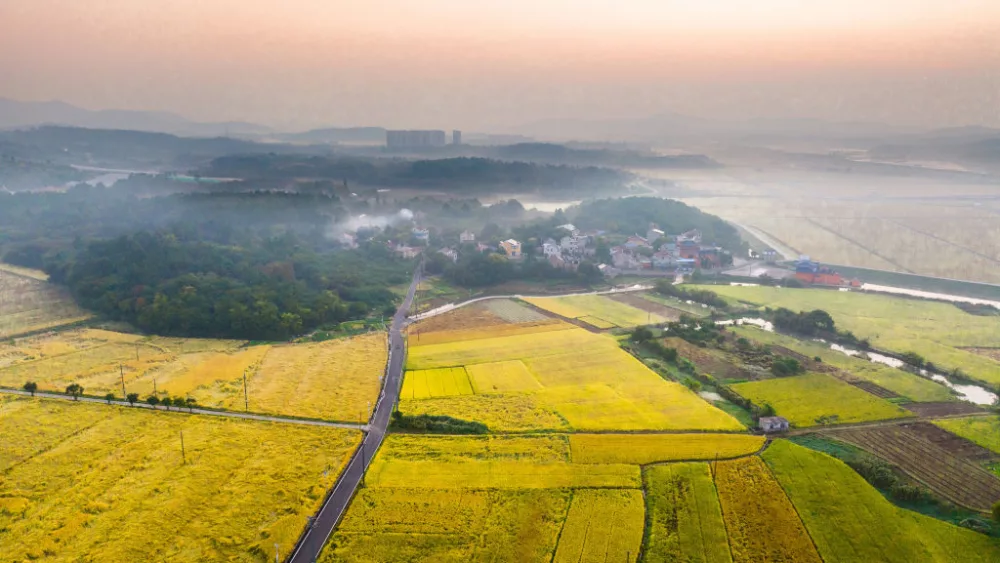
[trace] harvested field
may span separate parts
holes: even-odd
[[[708,464],[702,463],[678,463],[649,467],[644,473],[646,488],[647,509],[646,514],[647,534],[644,549],[643,560],[652,563],[671,561],[681,561],[689,563],[726,563],[732,561],[725,527],[715,485]]]
[[[833,457],[781,440],[776,440],[762,455],[797,510],[823,558],[827,561],[909,563],[920,561],[952,561],[966,563],[986,563],[1000,560],[1000,546],[995,539],[915,512],[896,507],[851,468]]]
[[[821,563],[821,559],[793,506],[762,460],[755,456],[735,460],[715,463],[715,481],[729,538],[733,561],[737,563],[783,562],[792,563],[812,562]]]
[[[622,293],[615,295],[609,296],[610,299],[617,301],[644,311],[653,313],[669,321],[677,321],[685,312],[675,308],[669,307],[661,303],[642,297],[643,294],[635,293]]]
[[[848,383],[877,397],[885,399],[897,399],[901,397],[895,393],[876,384],[868,381],[860,380],[847,380]]]
[[[429,333],[441,331],[475,329],[492,326],[508,324],[507,320],[493,312],[487,305],[490,301],[484,303],[477,303],[465,306],[421,321],[412,326],[410,330],[425,333]]]
[[[975,462],[984,462],[996,460],[998,456],[988,449],[966,438],[949,432],[946,425],[941,427],[929,422],[916,422],[899,425],[943,449],[949,453],[960,458]]]
[[[971,462],[955,457],[947,450],[925,438],[921,433],[902,426],[884,426],[886,427],[827,430],[829,436],[858,446],[897,466],[905,473],[924,484],[934,492],[961,506],[985,512],[996,502],[1000,500],[1000,479]]]
[[[39,278],[46,276],[39,271],[40,276],[28,276],[20,268],[13,274],[10,267],[0,268],[0,338],[9,338],[16,335],[45,330],[89,319],[91,314],[77,306],[66,290]]]
[[[532,308],[510,299],[492,299],[484,302],[485,307],[494,314],[507,322],[514,323],[527,323],[543,321],[549,318]]]
[[[939,402],[913,403],[905,405],[906,409],[912,412],[921,418],[931,418],[944,416],[970,414],[977,414],[987,412],[984,408],[968,402],[959,402]]]

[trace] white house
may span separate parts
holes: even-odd
[[[429,239],[429,230],[424,228],[414,227],[412,230],[412,234],[416,239],[425,241]]]
[[[562,252],[560,246],[552,239],[547,239],[542,246],[543,255],[547,258],[553,256],[561,256]]]
[[[655,241],[664,237],[665,235],[664,231],[657,228],[650,228],[646,234],[646,239],[651,243]]]
[[[457,262],[459,257],[457,252],[453,249],[449,248],[444,248],[438,251],[438,252],[448,258],[453,262]]]
[[[759,428],[766,433],[787,431],[789,428],[789,421],[783,417],[777,416],[771,417],[760,417],[758,424]]]
[[[468,230],[464,230],[459,236],[459,240],[462,244],[475,242],[475,234]]]

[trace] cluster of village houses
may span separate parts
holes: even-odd
[[[600,269],[610,276],[622,271],[641,270],[660,270],[684,273],[693,271],[697,268],[709,269],[721,266],[724,252],[720,247],[702,244],[702,234],[696,229],[677,235],[667,235],[655,225],[651,225],[644,236],[637,233],[628,237],[624,243],[610,248],[611,264],[602,264]],[[601,231],[582,232],[570,223],[557,227],[565,234],[560,239],[548,238],[535,250],[555,268],[575,271],[583,261],[594,261],[597,241],[605,233]],[[504,254],[509,260],[520,260],[523,255],[522,243],[514,239],[506,239],[495,246],[477,242],[475,234],[467,230],[459,235],[459,245],[475,244],[480,252],[495,251]],[[414,258],[424,250],[424,246],[411,246],[401,243],[394,246],[394,250],[404,258]],[[418,240],[429,241],[429,229],[414,226],[411,236]],[[454,262],[458,261],[458,251],[454,248],[444,248],[438,251]]]

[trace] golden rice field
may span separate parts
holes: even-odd
[[[584,464],[571,462],[569,437],[562,435],[506,436],[439,436],[390,434],[372,464],[365,487],[360,491],[324,551],[320,561],[576,561],[635,560],[643,537],[644,508],[640,467],[632,464]]]
[[[894,506],[858,474],[841,461],[783,440],[776,440],[762,455],[797,510],[824,561],[882,561],[890,563],[909,563],[917,561],[943,561],[982,563],[1000,561],[1000,542],[981,534]]]
[[[785,417],[795,426],[804,427],[828,423],[847,423],[891,419],[912,416],[910,412],[894,404],[870,394],[856,387],[825,374],[807,374],[798,376],[735,384],[731,386],[733,390],[756,405],[770,404],[778,415]]]
[[[766,466],[758,456],[714,463],[715,481],[728,534],[733,561],[738,563],[777,562],[797,563],[822,561],[793,506]]]
[[[47,282],[47,276],[42,272],[0,263],[0,338],[8,338],[22,334],[51,329],[89,319],[92,315],[76,305],[66,290]]]
[[[752,455],[764,445],[765,437],[742,434],[571,434],[569,438],[571,458],[574,463],[591,463],[600,464],[615,463],[644,465],[652,463],[703,460],[727,459]]]
[[[523,300],[539,308],[567,318],[577,319],[601,329],[617,327],[632,327],[642,325],[660,323],[666,321],[664,317],[600,295],[579,295],[560,297],[528,297]]]
[[[960,368],[969,375],[994,386],[1000,385],[1000,361],[963,349],[968,347],[989,348],[1000,347],[1000,316],[980,316],[968,314],[951,304],[856,292],[840,292],[815,289],[799,289],[756,287],[711,286],[711,290],[726,297],[773,308],[784,307],[795,311],[821,309],[830,313],[839,328],[850,330],[860,338],[869,338],[875,347],[898,352],[916,351],[928,360],[944,369]]]
[[[0,344],[0,386],[18,388],[28,381],[37,382],[41,390],[62,390],[72,383],[81,384],[87,394],[101,396],[110,392],[121,398],[123,382],[127,393],[137,393],[143,398],[153,393],[175,397],[194,397],[199,405],[245,411],[244,374],[250,411],[255,412],[348,421],[355,421],[364,416],[370,402],[377,399],[387,359],[387,343],[383,332],[317,343],[243,347],[245,343],[239,341],[151,337],[90,329],[77,329],[34,336]]]
[[[558,547],[553,561],[559,563],[601,563],[609,561],[633,561],[638,554],[643,536],[644,506],[642,492],[637,490],[606,490],[584,489],[574,491],[569,511],[559,537]]]
[[[149,411],[94,404],[22,398],[0,397],[0,531],[0,552],[4,561],[235,561],[256,562],[273,558],[275,543],[284,552],[290,549],[357,444],[361,434],[352,431]]]
[[[400,396],[403,399],[417,399],[466,395],[473,395],[473,389],[468,375],[464,367],[453,367],[411,371],[406,373]]]
[[[666,381],[619,347],[613,337],[593,334],[580,328],[555,325],[557,330],[511,335],[501,327],[492,338],[480,337],[487,329],[475,331],[476,340],[420,345],[410,337],[407,364],[408,374],[429,370],[465,367],[477,395],[417,399],[406,391],[422,385],[418,376],[409,384],[404,381],[404,395],[399,409],[406,414],[438,414],[482,422],[495,431],[552,430],[656,430],[689,429],[739,431],[743,426],[729,415],[709,404],[680,384]]]
[[[682,561],[694,563],[724,563],[732,561],[728,539],[716,488],[709,465],[705,463],[676,463],[649,467],[644,472],[647,501],[646,522],[647,532],[643,561],[653,562],[672,561]]]

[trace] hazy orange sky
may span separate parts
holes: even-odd
[[[665,112],[724,118],[811,117],[934,126],[974,124],[1000,126],[1000,0],[167,0],[0,0],[0,96],[24,100],[62,100],[93,109],[115,108],[173,111],[201,121],[246,120],[286,128],[345,125],[509,130],[538,119],[635,117]]]

